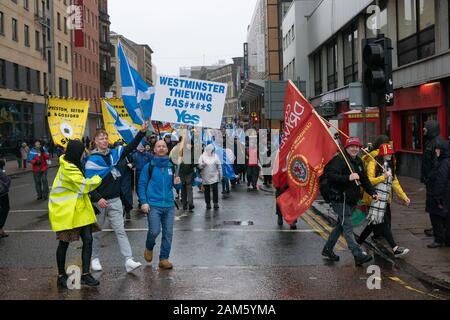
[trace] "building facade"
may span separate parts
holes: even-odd
[[[365,38],[375,37],[380,33],[391,39],[393,44],[392,57],[393,63],[394,105],[387,108],[386,123],[375,123],[367,127],[368,142],[381,132],[381,126],[385,125],[397,151],[399,173],[414,177],[419,177],[424,140],[422,130],[425,121],[432,119],[440,121],[442,136],[448,136],[449,119],[450,73],[449,0],[382,0],[378,1],[360,0],[349,1],[343,0],[303,1],[297,0],[290,8],[283,21],[283,39],[294,44],[284,43],[284,66],[288,79],[294,71],[296,76],[307,80],[307,94],[313,105],[320,109],[326,104],[334,105],[334,113],[331,118],[343,122],[348,116],[348,112],[355,113],[351,104],[350,85],[362,81],[362,62],[361,41]],[[354,123],[349,128],[349,135],[363,135],[362,126]],[[295,67],[289,67],[289,58],[295,56]],[[296,32],[291,34],[289,39],[289,31],[293,28]]]
[[[112,69],[111,64],[111,53],[114,49],[110,41],[110,21],[108,11],[108,0],[98,0],[99,14],[99,50],[100,72],[100,96],[105,98],[105,94],[110,91],[111,85],[113,84],[115,77],[115,70]]]
[[[91,137],[95,134],[95,130],[100,127],[102,122],[100,98],[101,97],[100,86],[100,47],[99,38],[100,34],[99,9],[99,5],[98,0],[92,1],[83,1],[83,37],[84,42],[82,46],[76,44],[74,35],[72,38],[74,39],[72,49],[73,65],[73,97],[81,99],[90,99],[88,120],[86,126],[85,135]]]
[[[18,1],[10,0],[0,2],[0,144],[1,154],[10,153],[19,141],[26,141],[30,142],[34,139],[50,139],[46,116],[46,100],[49,95],[62,96],[67,97],[71,95],[72,76],[70,50],[71,46],[70,35],[64,27],[64,22],[67,17],[65,6],[65,1],[40,1],[26,0]]]
[[[215,82],[226,83],[227,85],[227,92],[223,114],[223,120],[227,123],[234,123],[240,111],[240,107],[238,93],[238,86],[240,82],[238,80],[240,77],[242,68],[243,60],[242,56],[237,58],[233,58],[233,64],[229,64],[207,72],[207,80]]]
[[[153,52],[151,48],[147,45],[143,45],[135,44],[134,46],[136,50],[138,58],[138,68],[137,70],[140,75],[142,75],[142,79],[149,85],[153,86],[153,82],[157,80],[153,78],[152,63],[152,56]]]

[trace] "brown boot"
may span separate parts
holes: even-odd
[[[159,264],[159,268],[164,269],[172,269],[173,267],[172,263],[170,263],[170,261],[166,259],[162,260],[160,260]]]
[[[150,263],[152,261],[153,257],[153,251],[146,249],[145,248],[144,255],[144,259],[148,262]]]

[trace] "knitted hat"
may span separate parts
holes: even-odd
[[[357,137],[351,137],[346,140],[345,149],[346,147],[346,149],[351,146],[356,146],[360,147],[362,146],[359,138]]]

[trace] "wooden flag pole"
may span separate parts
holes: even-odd
[[[349,138],[349,136],[339,129],[335,127],[332,123],[328,121],[321,116],[317,114],[320,118],[321,119],[325,122],[330,126],[337,130],[340,134],[342,134],[344,137]],[[363,148],[360,149],[373,160],[374,160],[379,167],[385,172],[385,168],[380,164],[378,162],[370,153]]]
[[[348,160],[344,152],[341,147],[337,142],[333,136],[332,136],[330,131],[328,129],[322,118],[317,112],[314,108],[312,108],[312,112],[319,120],[335,143],[343,157],[352,175],[354,173],[353,169]],[[291,80],[288,80],[297,91],[303,98],[306,102],[307,101],[302,94]],[[359,187],[360,183],[358,180],[355,180],[355,182]]]

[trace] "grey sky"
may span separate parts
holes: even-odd
[[[159,74],[179,75],[179,67],[186,66],[203,65],[204,58],[206,64],[214,64],[221,59],[226,59],[229,63],[231,58],[243,55],[243,44],[246,40],[247,27],[250,23],[255,5],[257,0],[125,0],[108,0],[111,23],[111,30],[123,35],[133,41],[142,44],[148,44],[154,52],[153,60]]]

